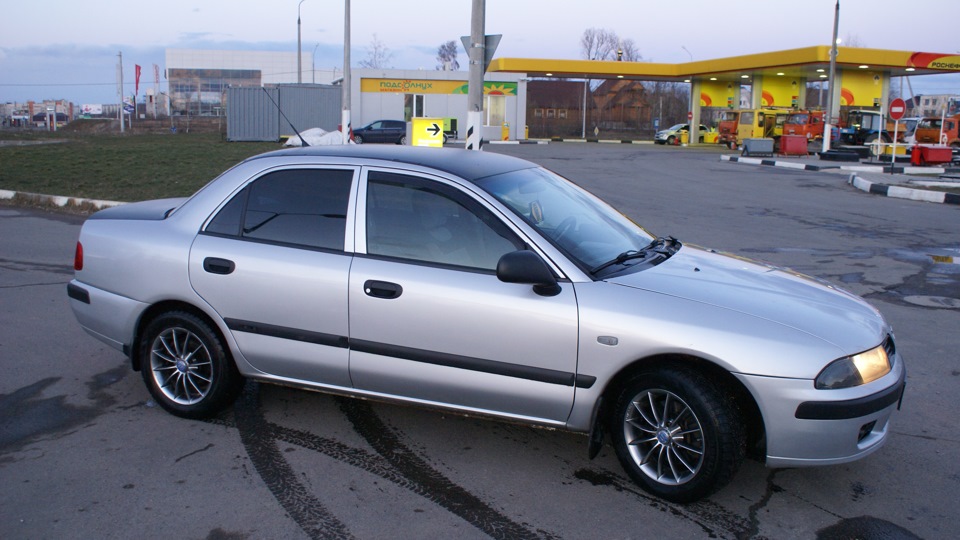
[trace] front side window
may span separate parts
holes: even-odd
[[[368,180],[366,221],[368,254],[428,263],[494,271],[501,255],[524,248],[522,244],[505,225],[477,202],[448,186],[417,177],[375,171],[371,171]]]
[[[347,209],[353,174],[352,170],[306,169],[291,169],[269,173],[254,181],[234,197],[211,221],[205,230],[206,233],[224,236],[233,236],[249,240],[322,249],[343,250]]]

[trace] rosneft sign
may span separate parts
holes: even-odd
[[[960,71],[960,56],[937,53],[932,53],[916,52],[911,55],[907,65],[919,68]]]

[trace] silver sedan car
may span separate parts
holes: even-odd
[[[75,275],[67,290],[77,320],[88,333],[126,354],[158,404],[186,419],[209,417],[232,405],[246,378],[351,396],[398,401],[588,433],[589,456],[610,442],[627,473],[646,491],[671,501],[688,502],[709,495],[731,480],[745,457],[756,457],[772,467],[827,465],[857,460],[882,447],[905,385],[905,368],[890,328],[878,311],[857,297],[804,275],[654,236],[573,183],[528,161],[490,153],[430,148],[347,146],[288,149],[246,159],[188,198],[139,202],[97,212],[84,223],[76,249]]]

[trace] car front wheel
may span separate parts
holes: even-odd
[[[407,139],[405,135],[402,135],[398,142],[399,145],[406,145],[406,141]]]
[[[353,137],[353,142],[356,144],[363,144],[363,140],[362,136],[358,135],[355,134]]]
[[[156,318],[147,326],[141,343],[142,375],[148,389],[156,402],[168,412],[181,417],[198,419],[211,417],[232,404],[242,389],[244,382],[218,334],[203,320],[191,313],[177,311],[164,314]]]
[[[713,493],[731,480],[743,461],[746,446],[743,426],[736,404],[705,376],[684,369],[668,368],[640,374],[628,383],[617,399],[611,429],[617,455],[622,465],[634,481],[649,493],[670,501],[682,503],[691,502]]]

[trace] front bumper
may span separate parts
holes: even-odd
[[[754,395],[763,414],[767,448],[766,465],[772,467],[791,467],[838,464],[858,460],[876,451],[886,442],[890,417],[899,406],[905,387],[905,371],[903,362],[897,357],[891,373],[869,384],[841,390],[816,390],[811,380],[773,378],[748,375],[736,375]]]

